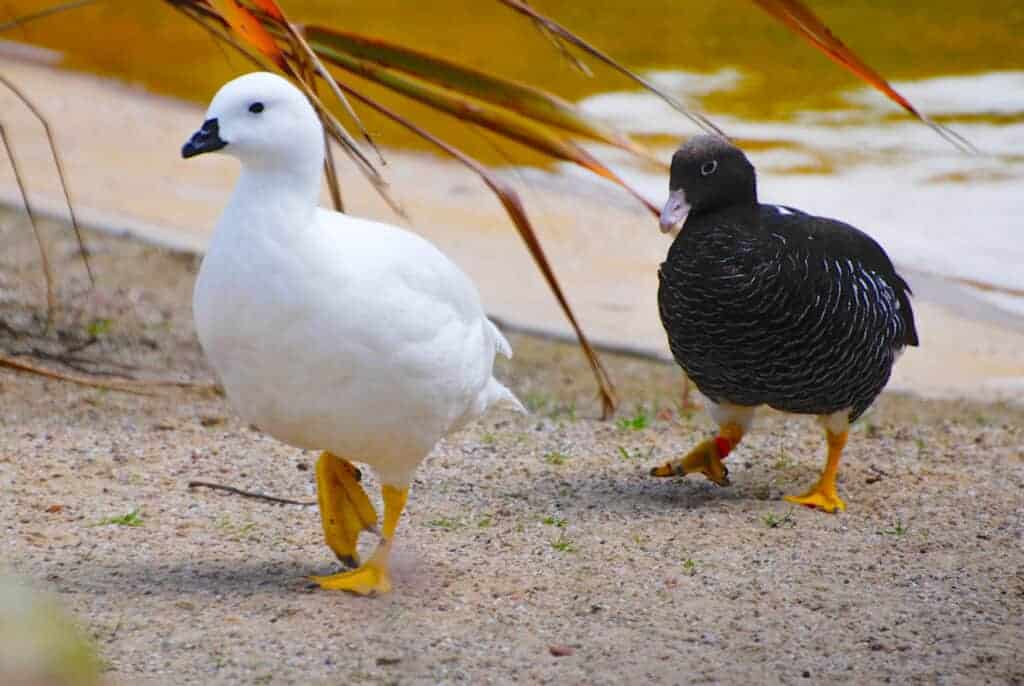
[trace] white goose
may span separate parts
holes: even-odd
[[[471,279],[429,242],[397,227],[348,216],[318,207],[324,151],[323,127],[307,98],[284,78],[268,73],[251,73],[227,83],[214,97],[202,126],[182,148],[184,158],[217,150],[241,161],[241,176],[215,231],[199,273],[194,292],[194,318],[200,342],[237,412],[277,439],[300,448],[322,450],[316,470],[319,503],[326,543],[342,561],[355,567],[359,532],[375,527],[376,514],[350,461],[370,464],[381,478],[384,506],[383,537],[372,557],[358,569],[315,579],[322,587],[364,594],[390,591],[388,557],[414,470],[441,438],[479,416],[497,402],[523,409],[516,397],[492,376],[495,352],[512,356],[508,342],[486,316]]]

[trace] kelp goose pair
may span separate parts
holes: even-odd
[[[293,446],[322,451],[315,473],[325,541],[340,560],[356,569],[315,579],[322,587],[363,594],[388,592],[390,549],[415,468],[441,438],[499,403],[523,409],[513,394],[492,376],[495,354],[512,355],[508,342],[486,317],[476,289],[466,275],[431,244],[403,229],[318,208],[325,143],[319,119],[306,97],[283,77],[256,72],[227,83],[213,99],[202,126],[181,150],[184,157],[219,151],[241,161],[241,176],[216,229],[194,288],[194,315],[200,342],[239,414],[269,434]],[[835,490],[835,475],[849,422],[860,416],[884,386],[898,350],[917,343],[907,287],[876,242],[850,226],[786,208],[757,204],[754,170],[741,151],[718,138],[695,137],[673,157],[670,198],[662,215],[662,229],[678,234],[660,273],[659,306],[674,356],[708,399],[720,432],[682,458],[653,470],[658,477],[700,471],[725,484],[724,458],[739,443],[758,405],[820,416],[827,427],[829,462],[816,487],[794,501],[832,511],[844,507]],[[371,558],[358,567],[356,545],[361,531],[376,530],[377,514],[362,488],[354,461],[374,466],[382,482],[384,513],[380,544]]]

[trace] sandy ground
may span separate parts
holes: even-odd
[[[1024,409],[1015,404],[934,400],[887,392],[852,436],[839,483],[849,511],[835,517],[790,506],[779,499],[811,484],[822,464],[823,440],[813,422],[765,413],[757,430],[729,459],[733,487],[718,488],[700,479],[655,480],[646,471],[708,434],[709,420],[677,409],[680,374],[673,366],[612,355],[607,360],[624,402],[619,421],[601,422],[586,365],[574,347],[513,335],[517,356],[499,372],[534,412],[528,417],[497,413],[443,442],[421,467],[397,539],[395,593],[367,600],[311,588],[307,577],[336,570],[314,507],[284,506],[186,487],[189,480],[202,479],[304,500],[313,499],[313,455],[282,446],[241,423],[220,396],[164,389],[149,397],[97,390],[0,370],[0,513],[3,563],[36,586],[53,592],[95,639],[110,683],[203,684],[472,683],[1024,683]],[[46,356],[81,347],[69,360],[81,369],[210,380],[191,327],[189,300],[198,258],[106,235],[88,237],[100,283],[90,293],[65,227],[49,225],[64,305],[55,334],[41,335],[42,292],[32,237],[21,216],[0,212],[0,349]],[[103,523],[135,511],[139,526]],[[364,481],[378,502],[374,476]]]
[[[52,53],[16,48],[0,43],[0,70],[28,94],[49,119],[66,164],[78,213],[90,223],[109,231],[134,234],[177,248],[202,251],[237,175],[237,164],[228,158],[210,155],[192,160],[180,160],[180,146],[203,119],[202,109],[194,104],[153,96],[104,79],[54,69]],[[656,269],[669,247],[652,217],[619,189],[597,185],[592,179],[524,178],[523,173],[506,171],[507,179],[519,188],[550,259],[583,326],[593,340],[627,346],[670,359],[656,312]],[[425,156],[389,151],[386,173],[393,193],[411,215],[411,227],[432,240],[471,274],[481,291],[489,311],[505,320],[564,334],[569,331],[564,318],[501,207],[475,176],[456,165]],[[1024,320],[1011,321],[978,295],[924,274],[906,273],[918,297],[914,302],[923,348],[908,350],[895,368],[891,387],[933,397],[972,397],[976,399],[1024,399]],[[65,210],[44,135],[22,106],[0,88],[0,111],[29,183],[35,207],[60,214]],[[396,222],[396,218],[349,165],[340,165],[348,210],[358,215]],[[0,202],[16,202],[15,183],[7,166],[0,163]]]

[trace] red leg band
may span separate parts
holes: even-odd
[[[722,436],[717,436],[714,440],[720,459],[725,459],[732,449],[732,444],[730,440]]]

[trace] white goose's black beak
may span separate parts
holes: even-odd
[[[197,155],[222,149],[228,144],[219,136],[219,126],[217,118],[211,118],[206,120],[198,131],[194,133],[190,139],[186,142],[182,148],[182,158],[189,158]]]
[[[686,197],[685,193],[682,188],[671,191],[669,197],[664,206],[660,216],[660,227],[662,232],[677,235],[682,228],[691,209]]]

